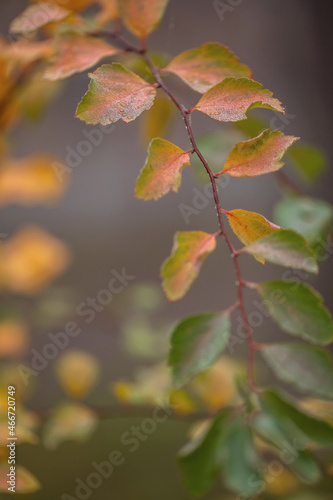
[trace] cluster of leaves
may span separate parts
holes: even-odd
[[[329,400],[333,397],[333,366],[326,346],[333,341],[333,323],[320,295],[306,284],[292,281],[271,281],[263,283],[246,283],[241,277],[238,261],[243,254],[249,254],[262,264],[269,262],[310,273],[317,273],[323,238],[327,237],[332,217],[332,209],[327,203],[293,192],[278,205],[276,212],[278,225],[266,219],[263,215],[241,209],[222,209],[214,180],[221,175],[236,177],[251,177],[280,171],[283,165],[282,158],[286,152],[307,179],[314,180],[322,166],[321,157],[305,148],[292,146],[298,138],[268,128],[234,145],[223,163],[219,155],[215,172],[202,155],[193,136],[188,117],[198,111],[215,120],[237,126],[247,133],[247,112],[255,108],[264,108],[281,113],[285,111],[279,100],[252,77],[252,72],[229,49],[218,43],[205,43],[200,47],[183,52],[159,69],[146,51],[146,38],[159,24],[167,5],[168,0],[144,0],[100,1],[101,11],[83,18],[79,11],[97,2],[68,0],[65,9],[53,0],[51,9],[42,2],[34,2],[11,24],[11,31],[24,37],[39,30],[48,36],[48,41],[34,41],[35,50],[52,50],[52,55],[43,74],[43,79],[55,81],[92,67],[103,58],[117,58],[117,62],[102,65],[89,75],[91,82],[77,109],[76,116],[85,123],[106,125],[121,120],[128,123],[152,108],[159,92],[164,91],[178,108],[184,119],[189,133],[190,147],[183,149],[163,138],[154,137],[150,143],[146,162],[138,178],[135,190],[136,196],[144,200],[155,200],[180,187],[182,170],[198,157],[209,175],[212,185],[220,223],[218,231],[214,234],[198,231],[177,232],[172,251],[162,267],[163,288],[170,301],[182,299],[198,275],[205,259],[215,250],[217,237],[224,236],[232,253],[238,280],[238,301],[224,311],[200,313],[183,320],[173,330],[169,360],[175,389],[181,390],[195,377],[214,365],[228,345],[232,329],[232,314],[241,311],[248,332],[251,355],[257,349],[278,379],[291,385],[299,392]],[[294,447],[294,457],[284,463],[297,478],[308,483],[316,483],[323,475],[316,456],[308,447],[329,447],[333,442],[333,426],[300,407],[300,403],[273,389],[258,389],[251,379],[248,387],[239,381],[239,402],[219,410],[201,432],[180,451],[179,459],[185,482],[193,495],[203,495],[220,474],[229,490],[244,498],[255,497],[267,489],[267,465],[274,454],[280,456],[287,444]],[[254,345],[243,302],[243,287],[249,287],[257,292],[272,319],[288,334],[299,337],[299,341]],[[201,96],[193,108],[186,110],[169,90],[161,77],[173,73]],[[130,45],[119,33],[119,20],[140,42],[140,47]],[[133,56],[142,61],[143,74],[139,75],[121,63]],[[227,218],[233,232],[243,245],[236,251],[224,227],[223,217]],[[111,32],[105,31],[104,26],[113,20],[115,29]],[[24,50],[32,50],[30,41]]]

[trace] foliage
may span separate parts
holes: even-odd
[[[284,155],[292,161],[296,170],[309,182],[316,180],[323,170],[323,155],[312,147],[294,145],[298,138],[286,135],[246,116],[248,111],[257,108],[285,113],[281,102],[260,83],[252,79],[252,72],[226,47],[213,41],[183,52],[167,63],[167,57],[160,57],[161,69],[147,50],[147,36],[158,27],[167,6],[168,0],[68,1],[65,8],[55,0],[51,2],[33,2],[11,23],[10,32],[21,37],[11,45],[2,42],[0,106],[1,146],[0,203],[46,203],[60,196],[65,186],[56,182],[50,166],[53,160],[46,156],[17,160],[10,158],[6,143],[7,130],[27,112],[27,90],[43,75],[46,96],[56,82],[95,66],[103,58],[114,58],[115,62],[104,64],[91,73],[89,88],[77,107],[76,116],[89,125],[107,125],[120,120],[129,123],[148,110],[153,117],[154,104],[172,112],[156,93],[163,91],[177,109],[187,128],[189,146],[183,149],[161,137],[152,137],[146,162],[136,183],[135,195],[144,200],[156,200],[170,192],[179,192],[183,167],[199,161],[211,184],[218,218],[218,229],[214,234],[196,230],[176,233],[171,254],[162,265],[163,290],[170,301],[181,300],[197,277],[204,261],[216,248],[217,238],[224,238],[235,269],[237,300],[225,311],[201,312],[182,320],[173,328],[168,359],[171,375],[160,360],[131,384],[121,380],[112,387],[120,402],[155,403],[159,397],[165,397],[176,414],[194,414],[198,410],[205,410],[206,424],[179,452],[179,463],[188,491],[195,496],[204,495],[219,477],[229,491],[243,498],[253,498],[268,490],[267,472],[272,456],[285,453],[285,442],[293,452],[292,460],[282,460],[292,475],[290,482],[316,483],[322,476],[317,449],[333,445],[333,426],[314,411],[303,409],[301,396],[294,400],[277,389],[259,386],[254,363],[256,351],[279,380],[297,392],[331,401],[333,397],[333,367],[327,346],[333,341],[333,322],[320,294],[304,283],[283,280],[255,283],[245,282],[240,266],[241,257],[246,253],[262,264],[267,262],[311,273],[318,273],[317,259],[322,244],[329,234],[333,211],[329,204],[297,192],[287,175],[282,173],[287,195],[276,208],[276,224],[259,214],[238,208],[228,210],[222,207],[217,188],[217,178],[221,176],[253,177],[270,173],[281,174]],[[79,351],[65,352],[57,362],[56,375],[63,392],[76,401],[56,407],[45,424],[43,439],[46,447],[54,450],[64,439],[83,440],[91,436],[99,419],[93,410],[81,402],[97,385],[100,374],[95,356]],[[64,270],[69,261],[69,252],[62,243],[38,228],[26,228],[2,245],[1,287],[8,291],[23,294],[36,294]],[[243,294],[252,290],[258,293],[266,311],[284,332],[300,338],[305,342],[255,343]],[[223,141],[208,139],[206,145],[194,137],[190,118],[195,119],[197,110],[215,120],[228,123],[233,135],[236,127],[244,137],[226,155],[227,129]],[[240,315],[249,351],[246,377],[242,366],[223,356],[232,335],[234,314]],[[19,354],[25,346],[26,333],[19,321],[6,318],[0,326],[0,343],[7,355]],[[201,94],[193,108],[187,110],[169,88],[164,77],[170,73],[177,75],[186,86]],[[140,356],[150,355],[157,347],[150,330],[135,319],[127,328],[140,336]],[[40,487],[39,481],[21,466],[17,492],[28,493]],[[34,442],[36,422],[24,421],[25,410],[21,408],[22,418],[21,441]],[[139,44],[132,45],[124,39],[119,28],[121,21]],[[243,246],[237,249],[226,228],[224,216]],[[157,129],[163,136],[164,124],[148,125],[148,134]],[[97,2],[100,8],[86,17],[85,10]],[[210,144],[217,148],[210,163]],[[7,485],[0,483],[0,490],[6,491]]]

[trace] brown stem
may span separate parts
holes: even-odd
[[[236,277],[236,281],[239,311],[240,310],[246,335],[248,342],[248,383],[251,390],[255,389],[254,359],[255,355],[255,344],[245,307],[243,291],[245,283],[242,279],[237,253],[225,229],[224,224],[219,196],[214,174],[197,146],[194,136],[189,116],[190,112],[177,99],[164,82],[161,77],[158,69],[146,52],[147,50],[139,49],[129,44],[115,33],[100,32],[100,35],[109,37],[120,45],[124,50],[140,54],[150,68],[159,87],[168,95],[180,112],[185,124],[189,139],[195,153],[203,165],[209,177],[212,188],[215,205],[220,229],[219,234],[224,237],[233,259]],[[92,35],[98,36],[96,33]]]

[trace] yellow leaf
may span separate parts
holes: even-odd
[[[57,377],[63,389],[70,396],[79,399],[83,398],[90,393],[97,383],[99,378],[100,372],[99,364],[96,358],[90,354],[82,351],[66,351],[59,359],[56,368]]]
[[[281,229],[281,227],[272,223],[260,214],[243,210],[238,209],[226,212],[231,227],[236,235],[244,245],[248,245],[261,238]],[[259,256],[254,256],[259,262],[264,263],[264,259]]]
[[[111,21],[119,17],[118,2],[117,0],[98,0],[99,3],[101,7],[101,9],[97,16],[96,20],[98,25],[102,26],[102,27],[106,25]]]
[[[39,292],[43,287],[47,285],[58,275],[63,272],[69,263],[70,257],[69,251],[62,242],[37,227],[31,226],[27,226],[19,231],[16,235],[9,240],[2,243],[1,252],[2,256],[0,266],[0,286],[17,293],[32,294]]]
[[[140,38],[144,38],[158,26],[163,15],[169,0],[120,0],[119,5],[121,16],[126,26],[132,33]]]
[[[166,135],[171,125],[173,117],[175,116],[175,109],[170,100],[162,94],[158,93],[155,99],[154,106],[149,109],[146,113],[142,115],[142,127],[140,128],[142,137],[144,144],[157,137],[162,137]]]
[[[32,205],[41,203],[50,204],[60,197],[66,187],[66,182],[59,180],[52,165],[56,160],[48,156],[34,156],[19,160],[9,159],[2,164],[0,171],[0,205],[11,203],[18,203],[26,205]]]
[[[194,411],[195,411],[196,407],[194,402],[190,395],[184,390],[175,390],[170,393],[169,398],[170,404],[174,409],[176,413],[187,415]]]

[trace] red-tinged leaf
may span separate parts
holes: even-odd
[[[197,104],[194,109],[198,110],[219,121],[234,122],[242,120],[246,118],[246,113],[249,109],[256,108],[266,108],[278,111],[283,113],[284,110],[279,100],[272,97],[274,95],[268,90],[264,90],[262,84],[246,78],[227,78],[213,87],[204,94]]]
[[[76,12],[88,7],[89,6],[97,2],[95,1],[97,0],[47,0],[48,5],[56,5],[61,7],[65,7],[68,10]],[[40,0],[33,0],[32,4],[33,3],[40,3]]]
[[[173,59],[163,71],[173,73],[179,77],[193,89],[201,93],[205,92],[228,77],[251,77],[251,70],[245,65],[240,63],[238,58],[226,47],[218,43],[209,42],[204,44],[200,47],[183,52]]]
[[[163,15],[169,0],[122,0],[119,2],[120,14],[125,24],[129,31],[140,38],[144,38],[158,26]]]
[[[91,81],[88,91],[82,99],[77,108],[76,116],[87,123],[95,125],[99,123],[105,125],[116,122],[120,119],[127,123],[133,120],[143,112],[152,106],[156,93],[155,87],[149,84],[144,80],[118,63],[114,63],[111,65],[104,65],[99,68],[93,73],[89,75]]]
[[[57,5],[54,5],[48,2],[41,2],[37,4],[29,6],[11,22],[9,29],[11,33],[23,33],[33,31],[51,22],[62,20],[70,14],[70,11]]]
[[[168,299],[173,301],[182,298],[186,293],[198,275],[202,264],[205,259],[216,247],[216,239],[215,235],[199,231],[194,231],[190,232],[180,232],[176,233],[171,256],[165,261],[162,267],[163,287]]]
[[[93,66],[104,57],[111,56],[119,52],[119,50],[103,41],[98,39],[73,33],[69,33],[59,38],[55,43],[56,55],[44,75],[44,78],[50,80],[56,80],[68,77],[78,72],[81,72]]]
[[[286,151],[298,138],[291,136],[286,136],[278,130],[272,131],[269,129],[263,132],[256,138],[241,142],[235,145],[231,151],[222,171],[222,174],[226,173],[235,177],[248,177],[255,176],[276,171],[281,168],[284,164],[281,160]]]
[[[227,212],[229,222],[232,229],[236,235],[244,245],[249,245],[255,241],[281,229],[280,227],[272,223],[260,214],[243,210],[238,209]],[[264,259],[259,255],[255,255],[255,257],[259,262],[264,263]]]
[[[170,190],[177,192],[181,183],[181,171],[184,166],[190,164],[189,154],[168,141],[160,138],[152,139],[149,148],[147,161],[137,181],[135,193],[137,197],[146,200],[157,199],[169,192]]]

